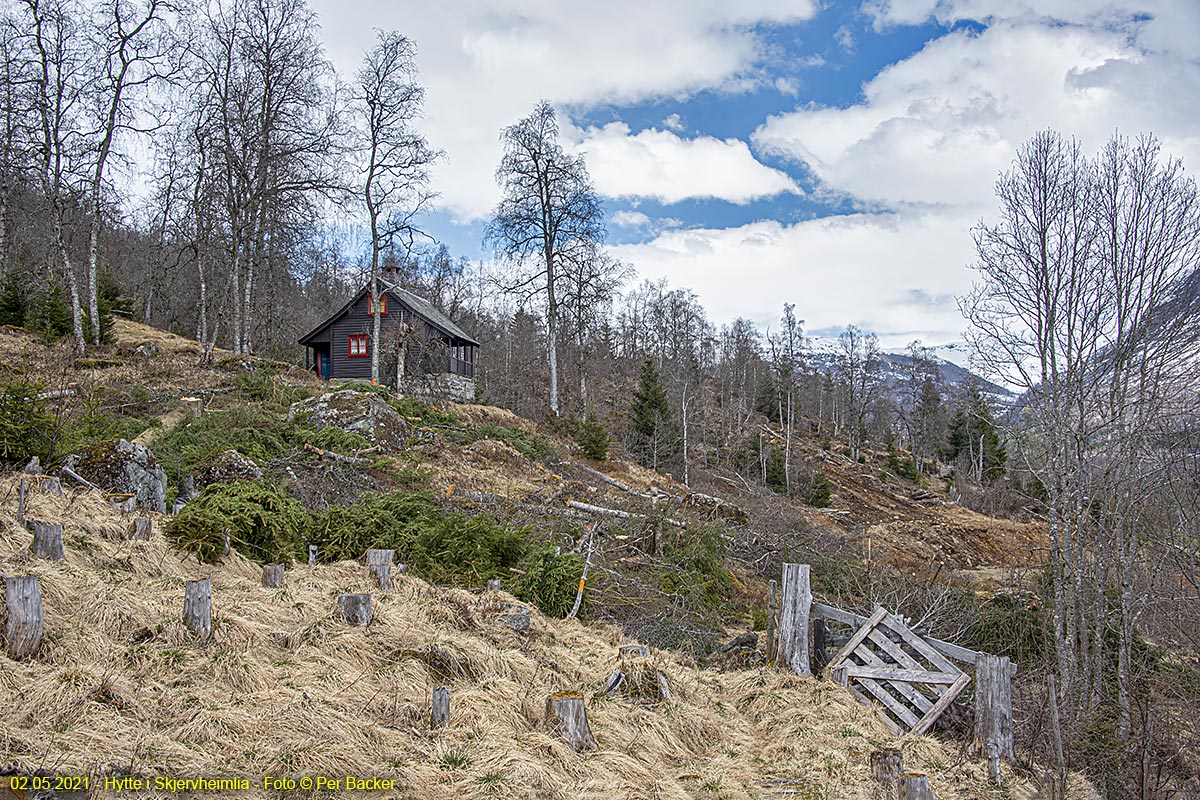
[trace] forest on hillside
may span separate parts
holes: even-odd
[[[979,371],[1016,390],[1016,401],[1000,407],[978,382],[947,382],[934,354],[915,341],[904,356],[882,353],[873,334],[848,326],[829,357],[818,359],[804,331],[804,307],[781,296],[778,321],[764,330],[745,318],[717,327],[691,290],[643,280],[605,251],[605,211],[582,158],[562,150],[555,108],[543,102],[498,134],[505,149],[495,175],[502,194],[486,230],[487,261],[465,260],[420,230],[437,194],[428,170],[443,154],[417,131],[423,96],[412,40],[382,31],[354,75],[338,75],[323,50],[316,17],[303,0],[233,0],[201,10],[154,0],[23,0],[0,5],[0,40],[5,72],[0,99],[0,322],[71,341],[80,358],[105,347],[107,321],[115,313],[194,338],[211,362],[215,348],[297,364],[303,355],[295,341],[366,283],[377,303],[384,269],[445,311],[481,342],[477,397],[576,437],[598,462],[617,449],[688,484],[699,470],[719,468],[815,507],[828,502],[828,478],[795,453],[802,438],[861,462],[880,455],[891,475],[947,491],[981,511],[1041,520],[1051,535],[1042,587],[1050,708],[1042,744],[1063,789],[1068,767],[1099,753],[1123,755],[1104,791],[1120,797],[1167,797],[1176,785],[1150,774],[1165,728],[1185,727],[1188,667],[1200,652],[1200,445],[1200,400],[1195,369],[1200,353],[1200,198],[1194,181],[1152,136],[1112,139],[1094,155],[1053,130],[1034,135],[997,182],[998,221],[976,227],[976,290],[960,299]],[[373,347],[373,373],[386,376],[384,347]]]

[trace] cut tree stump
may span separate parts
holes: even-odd
[[[271,588],[280,588],[284,586],[285,578],[285,569],[283,564],[268,564],[263,566],[262,583],[264,587]]]
[[[765,651],[766,661],[769,666],[774,666],[777,656],[776,635],[778,612],[778,586],[776,580],[770,580],[769,584],[767,614]]]
[[[194,634],[203,639],[207,639],[211,633],[211,579],[200,579],[185,582],[185,594],[183,615],[185,626]]]
[[[877,783],[875,797],[879,800],[897,800],[899,789],[899,775],[904,772],[902,754],[900,750],[892,748],[871,751],[870,762],[873,779]]]
[[[973,753],[987,757],[989,766],[989,776],[994,783],[1000,783],[1000,760],[1015,760],[1014,751],[1010,661],[1008,657],[980,654],[975,662],[975,720],[972,747]]]
[[[487,584],[487,591],[501,591],[501,580],[498,578],[494,578],[492,579],[488,579]]]
[[[628,658],[640,658],[644,659],[649,657],[648,648],[642,645],[627,645],[619,647],[619,657],[623,659]]]
[[[22,477],[19,483],[18,508],[16,520],[19,525],[24,525],[24,514],[26,495],[26,480]]]
[[[395,550],[391,549],[369,549],[366,553],[366,561],[370,574],[380,589],[388,591],[390,587],[390,579]]]
[[[316,545],[308,545],[308,566],[315,566],[317,562],[318,549]]]
[[[34,654],[40,645],[44,629],[44,616],[39,583],[37,576],[5,576],[5,583],[7,614],[6,631],[7,650],[11,658],[18,660],[26,658]]]
[[[370,594],[344,594],[338,596],[338,604],[344,621],[350,625],[366,625],[370,622],[372,607],[372,598]]]
[[[936,800],[936,795],[931,787],[928,777],[924,773],[904,772],[898,776],[899,784],[899,791],[898,796],[899,800]]]
[[[778,661],[798,675],[811,675],[809,653],[809,620],[812,597],[810,585],[810,565],[784,563],[782,570],[782,593],[779,627]]]
[[[35,557],[53,560],[64,560],[63,539],[63,525],[56,523],[51,523],[39,520],[28,520],[25,524],[26,528],[33,534],[33,540],[29,549]]]
[[[137,541],[150,541],[154,521],[150,518],[138,518],[133,521],[130,534],[130,539]]]
[[[624,672],[618,668],[613,670],[606,682],[602,690],[603,694],[610,695],[618,689],[624,682],[626,677]]]
[[[592,735],[587,719],[583,693],[577,690],[564,690],[549,695],[546,701],[546,719],[553,733],[559,736],[577,752],[596,750],[598,746]]]
[[[444,728],[449,726],[450,712],[450,694],[447,686],[440,686],[433,689],[431,715],[433,728]]]

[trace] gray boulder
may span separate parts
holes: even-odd
[[[193,474],[191,487],[185,487],[185,491],[189,496],[184,499],[189,501],[208,485],[216,483],[229,483],[241,480],[255,480],[263,477],[263,471],[253,460],[232,449],[227,449],[217,456],[213,462],[199,469]]]
[[[122,439],[102,441],[88,446],[67,457],[63,464],[108,492],[134,495],[138,507],[161,513],[166,511],[166,492],[167,478],[164,470],[150,450],[143,445]]]
[[[303,417],[318,430],[331,426],[363,436],[369,444],[381,446],[385,450],[396,451],[405,447],[408,425],[404,418],[376,394],[346,389],[330,392],[292,404],[289,414],[289,422]]]

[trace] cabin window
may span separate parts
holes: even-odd
[[[369,356],[368,343],[368,334],[348,335],[348,357],[353,358],[362,358]]]
[[[384,293],[380,295],[380,302],[381,316],[388,316],[388,295]],[[368,316],[374,316],[373,301],[369,292],[367,296]]]

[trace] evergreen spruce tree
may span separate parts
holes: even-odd
[[[982,484],[989,485],[1005,475],[1007,455],[999,434],[990,406],[983,397],[978,385],[972,382],[968,387],[965,403],[951,417],[948,427],[946,455],[947,460],[965,459],[968,464],[968,472]]]
[[[631,449],[642,464],[656,470],[673,462],[678,454],[679,442],[666,392],[652,359],[647,357],[643,362],[633,394],[630,423]]]
[[[598,461],[603,461],[607,459],[609,440],[608,433],[593,411],[589,411],[585,419],[581,424],[576,435],[576,442],[581,448],[585,457]]]

